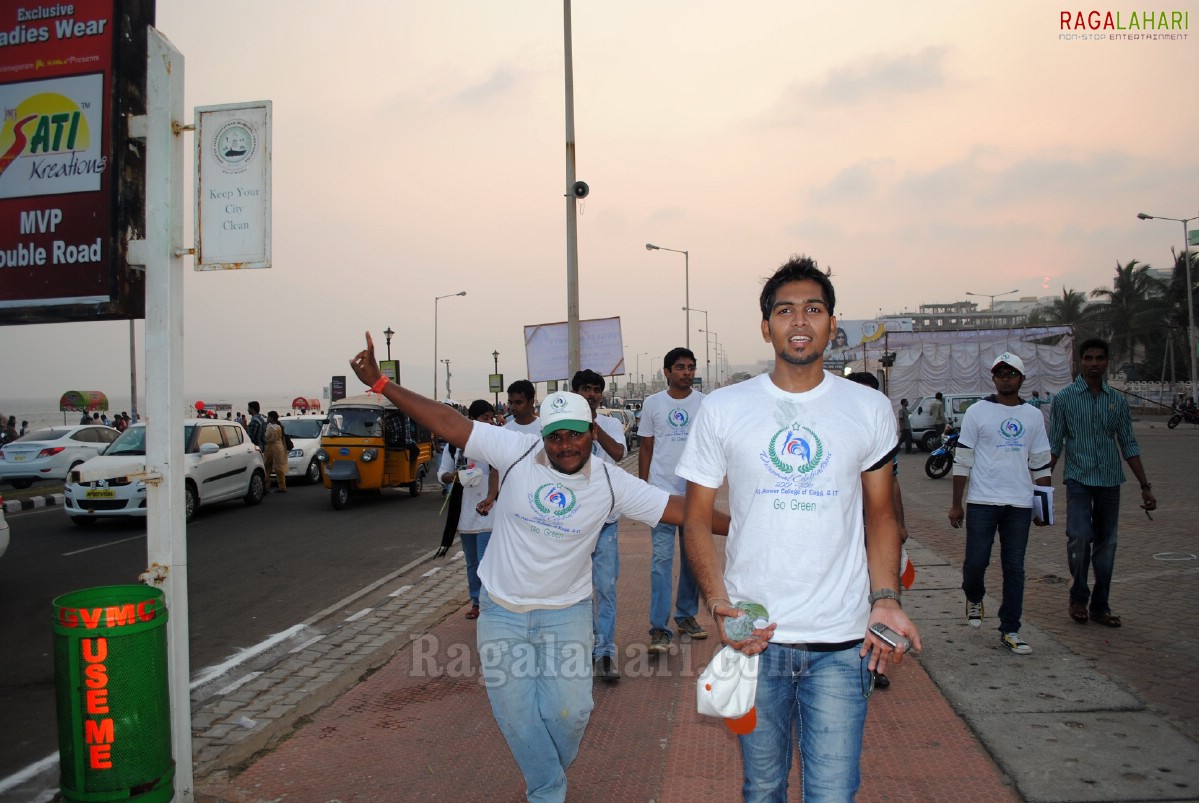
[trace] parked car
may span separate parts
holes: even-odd
[[[9,526],[5,520],[3,504],[3,498],[0,496],[0,556],[3,556],[9,546],[10,536]]]
[[[228,420],[189,419],[184,422],[185,520],[192,521],[199,507],[239,498],[249,505],[258,505],[266,493],[266,480],[262,456],[240,424]],[[146,517],[146,482],[135,477],[146,466],[146,424],[139,423],[130,427],[113,442],[104,455],[93,458],[72,471],[65,488],[65,512],[79,526],[88,526],[105,517]]]
[[[924,451],[931,451],[940,445],[941,433],[935,431],[929,406],[936,396],[930,395],[916,400],[914,404],[910,404],[913,439]],[[986,393],[973,393],[969,394],[943,394],[944,411],[947,423],[960,428],[962,417],[969,406],[983,397]]]
[[[102,425],[75,425],[35,430],[0,448],[0,479],[10,482],[14,488],[22,489],[30,487],[36,480],[65,480],[71,469],[104,451],[120,434],[116,429]]]
[[[327,419],[324,414],[306,414],[304,415],[282,417],[280,421],[286,433],[292,440],[294,448],[289,451],[287,478],[302,478],[309,483],[321,482],[321,469],[315,453],[319,450],[322,429]]]

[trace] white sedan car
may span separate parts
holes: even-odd
[[[248,505],[257,505],[266,494],[266,479],[261,453],[251,442],[245,430],[237,422],[202,419],[187,419],[184,424],[185,520],[191,521],[200,506],[240,498]],[[103,455],[92,459],[71,473],[66,484],[64,509],[73,522],[81,526],[88,526],[105,517],[146,517],[146,483],[135,476],[145,470],[146,454],[146,431],[144,423],[129,427]],[[96,477],[98,472],[104,478],[81,481],[80,476]]]
[[[288,454],[288,478],[302,478],[309,483],[316,483],[321,481],[320,463],[316,458],[316,454],[320,447],[320,441],[324,423],[328,419],[322,414],[305,414],[305,415],[281,417],[280,421],[286,433],[293,441],[293,447]]]
[[[29,488],[35,480],[65,480],[71,469],[104,451],[121,434],[115,429],[102,425],[75,425],[35,430],[0,448],[0,480],[6,480],[19,489]]]

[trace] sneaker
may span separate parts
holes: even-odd
[[[611,656],[602,656],[595,660],[593,676],[610,683],[616,683],[620,678],[620,674],[615,662]]]
[[[1031,654],[1032,648],[1015,632],[1010,632],[1001,635],[1001,642],[1010,649],[1013,653],[1022,655]]]
[[[981,627],[984,611],[984,607],[981,601],[975,603],[967,601],[967,622],[972,628],[977,628]]]
[[[708,638],[708,633],[699,625],[694,617],[689,617],[677,621],[677,625],[681,633],[688,635],[693,639],[700,640]]]
[[[653,630],[651,633],[651,641],[647,651],[650,653],[663,653],[668,651],[671,639],[669,631],[663,630]]]

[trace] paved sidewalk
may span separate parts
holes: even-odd
[[[862,801],[1070,801],[1199,800],[1199,705],[1189,683],[1199,652],[1192,626],[1199,612],[1194,537],[1198,508],[1192,490],[1199,431],[1135,425],[1161,508],[1151,523],[1137,507],[1136,494],[1125,489],[1113,606],[1126,622],[1121,630],[1072,623],[1066,614],[1064,499],[1057,499],[1058,525],[1033,531],[1026,563],[1028,585],[1023,633],[1035,651],[1018,657],[1000,647],[993,617],[999,601],[988,595],[988,619],[980,631],[966,627],[960,586],[961,532],[948,527],[949,482],[923,477],[923,453],[899,458],[918,580],[904,601],[923,634],[925,654],[892,670],[893,686],[872,696],[863,759]],[[524,784],[489,713],[474,654],[474,623],[464,619],[466,596],[462,559],[441,559],[399,572],[362,597],[346,601],[234,674],[201,684],[194,692],[197,801],[274,801],[521,800]],[[571,800],[739,800],[739,757],[735,739],[719,723],[694,713],[694,679],[717,645],[715,639],[678,643],[666,657],[645,654],[650,546],[647,527],[621,522],[618,634],[623,678],[617,685],[595,684],[596,706],[578,759],[568,774]],[[987,586],[997,592],[1001,580],[996,553]]]

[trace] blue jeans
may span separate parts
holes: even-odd
[[[472,605],[478,606],[481,584],[478,574],[478,568],[484,556],[491,532],[488,531],[474,534],[460,533],[460,539],[466,563],[469,595]]]
[[[477,646],[484,681],[494,717],[524,777],[528,801],[565,801],[567,781],[564,773],[576,757],[592,708],[592,603],[590,598],[564,609],[537,609],[521,613],[510,611],[492,601],[484,587],[480,596],[481,613],[477,629]]]
[[[1021,625],[1022,605],[1025,582],[1024,564],[1031,519],[1031,508],[972,503],[967,505],[966,524],[966,545],[962,571],[963,577],[962,588],[969,602],[981,602],[985,593],[984,577],[991,555],[995,535],[998,530],[1001,547],[1001,562],[1003,577],[1002,603],[999,611],[1000,633],[1018,632]]]
[[[614,638],[617,599],[616,588],[619,573],[618,522],[613,522],[602,527],[592,555],[592,576],[595,602],[593,620],[594,642],[592,660],[605,656],[616,658],[616,649]]]
[[[815,652],[771,643],[759,658],[759,675],[755,702],[757,723],[752,733],[739,737],[744,766],[743,798],[748,803],[786,800],[795,737],[802,759],[802,799],[807,803],[852,800],[860,784],[860,756],[871,681],[867,658],[859,658],[860,645],[834,652]]]
[[[651,572],[650,631],[660,630],[672,635],[668,622],[673,581],[673,561],[675,550],[675,531],[678,530],[679,552],[681,566],[674,615],[676,621],[695,616],[698,610],[698,587],[686,558],[685,547],[685,536],[683,528],[668,524],[659,524],[652,529],[653,550]]]
[[[1117,529],[1120,501],[1120,486],[1091,486],[1067,479],[1067,517],[1066,526],[1068,562],[1073,581],[1070,591],[1070,601],[1089,605],[1090,612],[1096,614],[1110,613],[1109,595],[1117,545]],[[1093,564],[1095,579],[1093,590],[1088,590],[1088,572]]]

